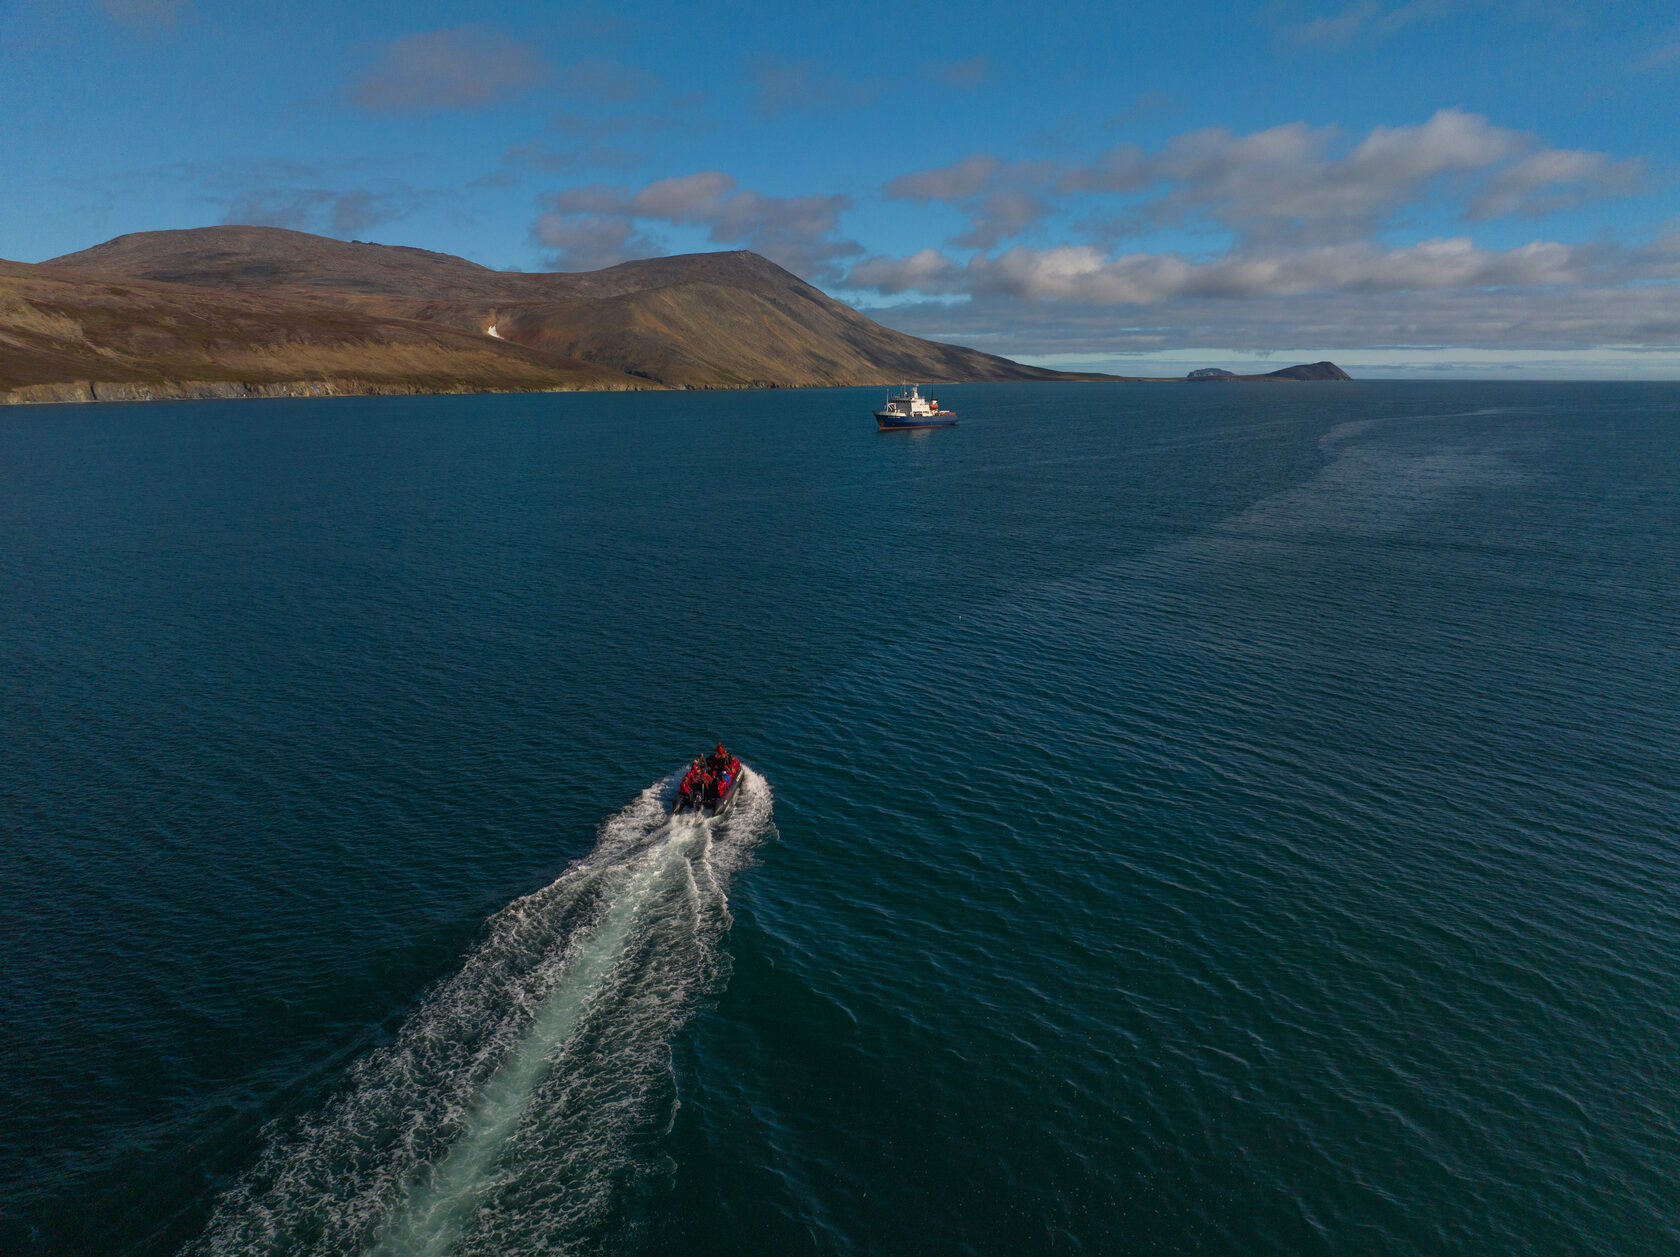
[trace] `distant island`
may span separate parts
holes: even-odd
[[[40,264],[0,261],[0,403],[231,397],[588,390],[820,387],[904,382],[1126,380],[1132,377],[1054,371],[889,330],[755,253],[742,251],[685,255],[630,262],[590,273],[502,273],[450,255],[413,248],[351,242],[270,227],[226,226],[133,234]],[[1320,380],[1349,378],[1331,363],[1318,363],[1250,377],[1194,371],[1189,379]]]
[[[1352,378],[1335,364],[1327,360],[1315,363],[1297,365],[1262,374],[1239,374],[1217,368],[1205,368],[1191,371],[1185,378],[1189,381],[1198,382],[1261,381],[1346,381]]]

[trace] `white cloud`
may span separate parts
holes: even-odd
[[[1337,291],[1401,291],[1496,286],[1533,287],[1580,282],[1595,269],[1596,250],[1542,241],[1503,251],[1480,249],[1465,237],[1428,240],[1405,247],[1384,247],[1370,240],[1302,248],[1242,251],[1199,262],[1171,253],[1133,253],[1110,259],[1094,245],[1067,245],[1038,250],[1017,246],[996,256],[976,255],[963,265],[931,249],[900,259],[876,256],[859,262],[852,270],[847,283],[893,295],[913,290],[933,295],[967,294],[978,297],[1006,297],[1031,302],[1060,302],[1104,306],[1144,306],[1186,297],[1204,298],[1278,296]]]
[[[1444,173],[1477,171],[1492,165],[1527,147],[1529,140],[1522,133],[1491,125],[1485,118],[1456,109],[1444,109],[1417,127],[1376,127],[1346,159],[1329,167],[1330,179],[1357,187],[1372,186],[1391,191],[1410,187]]]
[[[660,249],[656,241],[637,234],[634,223],[629,218],[591,214],[571,215],[548,213],[538,218],[532,229],[533,238],[548,252],[548,262],[554,269],[569,271],[593,271],[625,261],[658,253]]]
[[[1112,153],[1086,173],[1074,172],[1075,186],[1123,191],[1164,184],[1165,190],[1133,211],[1145,221],[1176,223],[1204,219],[1253,234],[1274,235],[1290,232],[1326,239],[1364,234],[1401,207],[1424,199],[1434,181],[1449,175],[1468,175],[1488,169],[1524,151],[1529,142],[1521,133],[1494,126],[1478,116],[1449,108],[1414,126],[1376,128],[1342,157],[1328,156],[1339,131],[1293,123],[1242,136],[1214,128],[1177,137],[1159,153],[1145,159],[1131,149]]]
[[[902,258],[875,256],[861,260],[851,267],[846,280],[847,286],[874,290],[886,295],[895,295],[910,291],[932,294],[960,291],[962,281],[962,267],[935,249],[925,248],[915,254]]]
[[[989,153],[975,153],[948,165],[898,175],[882,187],[886,199],[951,204],[968,214],[968,225],[948,242],[959,248],[989,249],[1036,229],[1079,204],[1092,207],[1080,230],[1091,240],[1115,242],[1164,227],[1233,232],[1243,240],[1336,243],[1362,239],[1414,211],[1460,210],[1468,221],[1513,215],[1535,217],[1596,199],[1627,194],[1640,187],[1642,164],[1590,151],[1541,148],[1534,138],[1460,109],[1443,109],[1418,125],[1375,128],[1350,145],[1337,128],[1290,123],[1239,136],[1219,127],[1180,134],[1152,153],[1125,143],[1084,162],[1005,161]]]
[[[1281,27],[1277,32],[1290,42],[1315,47],[1338,47],[1355,39],[1371,39],[1446,15],[1453,6],[1452,0],[1410,0],[1400,5],[1384,5],[1376,0],[1356,0],[1335,13],[1327,13]]]
[[[1044,302],[1026,303],[1004,297],[985,297],[959,303],[927,302],[868,311],[879,320],[912,334],[972,345],[1013,357],[1058,354],[1101,355],[1192,348],[1287,352],[1389,347],[1562,350],[1609,346],[1668,353],[1680,350],[1680,306],[1673,284],[1623,286],[1597,285],[1536,290],[1512,288],[1444,289],[1404,292],[1353,291],[1214,299],[1185,296],[1128,312],[1113,307]]]
[[[991,186],[1004,166],[997,159],[985,154],[976,154],[943,167],[897,176],[886,184],[883,191],[887,198],[925,202],[934,201],[959,201],[979,194]]]
[[[1340,44],[1348,42],[1375,17],[1381,13],[1381,7],[1373,0],[1360,0],[1335,14],[1322,16],[1308,20],[1288,29],[1287,34],[1295,41],[1306,44]]]
[[[1358,37],[1386,36],[1413,24],[1443,16],[1452,6],[1449,0],[1414,0],[1394,6],[1385,6],[1374,0],[1356,0],[1336,13],[1317,17],[1283,27],[1281,33],[1290,41],[1304,45],[1343,45]]]
[[[1633,193],[1643,179],[1643,163],[1637,159],[1614,161],[1604,153],[1576,150],[1545,149],[1529,155],[1494,175],[1469,204],[1468,215],[1472,220],[1518,215],[1536,217],[1583,203],[1590,199]]]
[[[651,249],[656,225],[702,229],[715,244],[750,247],[819,282],[893,299],[886,320],[922,335],[974,343],[1006,353],[1107,352],[1164,346],[1529,345],[1545,348],[1614,344],[1662,347],[1680,343],[1680,231],[1638,247],[1537,238],[1515,247],[1492,247],[1441,221],[1528,218],[1642,187],[1643,164],[1594,151],[1546,147],[1535,137],[1460,109],[1445,109],[1416,124],[1378,127],[1357,136],[1297,122],[1242,135],[1216,128],[1185,132],[1152,151],[1122,145],[1084,161],[1011,161],[985,151],[893,178],[881,190],[887,199],[962,210],[968,220],[942,248],[867,257],[840,229],[851,199],[843,195],[780,196],[742,187],[724,171],[708,170],[630,188],[591,184],[555,194],[534,230],[559,265],[599,265]],[[1130,231],[1166,227],[1185,231],[1188,242],[1169,250],[1118,247]],[[1088,216],[1070,229],[1054,225],[1077,208]],[[1415,238],[1419,221],[1436,225],[1428,239]]]
[[[349,94],[353,103],[372,112],[423,113],[484,107],[541,83],[548,73],[545,63],[535,52],[500,33],[482,26],[471,25],[458,28],[421,32],[398,39],[382,47],[375,61],[353,84]]]
[[[1051,197],[1118,196],[1133,198],[1098,231],[1114,239],[1160,225],[1208,224],[1256,236],[1292,235],[1312,239],[1346,239],[1364,235],[1403,207],[1428,197],[1442,178],[1484,176],[1535,148],[1531,138],[1460,110],[1446,108],[1419,125],[1376,128],[1340,156],[1333,152],[1342,135],[1337,128],[1291,123],[1240,136],[1218,127],[1181,134],[1152,154],[1130,144],[1117,146],[1086,162],[1005,161],[981,152],[951,164],[897,176],[882,188],[887,199],[950,203],[970,214],[969,225],[952,242],[960,247],[987,248],[1040,224],[1059,210]],[[1584,197],[1600,192],[1589,170],[1576,179],[1577,195]],[[1620,168],[1599,154],[1605,176]]]
[[[639,190],[595,185],[572,189],[547,198],[553,210],[539,221],[539,238],[560,231],[567,220],[579,217],[596,220],[591,230],[601,233],[603,220],[623,225],[628,239],[630,224],[648,221],[705,228],[711,242],[746,246],[799,273],[816,277],[833,277],[835,260],[861,253],[861,245],[838,235],[838,215],[852,204],[846,195],[777,196],[739,187],[735,178],[722,171],[708,171],[652,182]]]
[[[1179,135],[1153,152],[1122,144],[1086,162],[1008,162],[986,152],[893,179],[883,190],[890,198],[962,208],[970,221],[945,249],[864,258],[852,266],[846,285],[894,299],[881,316],[905,330],[1010,354],[1140,352],[1177,346],[1277,348],[1389,345],[1534,346],[1547,349],[1616,344],[1662,348],[1680,343],[1680,230],[1637,248],[1538,239],[1514,248],[1488,248],[1461,231],[1403,243],[1384,238],[1413,219],[1534,217],[1641,187],[1643,164],[1597,152],[1543,147],[1533,136],[1448,108],[1415,125],[1375,128],[1360,138],[1297,122],[1242,135],[1211,128]],[[1207,241],[1207,252],[1115,249],[1126,237],[1167,225]],[[1056,216],[1084,206],[1089,217],[1048,248],[1022,241],[1024,232],[1048,233]],[[936,300],[907,304],[914,293]]]
[[[1047,217],[1054,209],[1038,191],[1050,183],[1055,167],[1049,162],[1026,161],[1006,164],[987,154],[975,154],[950,165],[896,177],[887,183],[882,192],[888,199],[959,204],[969,215],[969,225],[950,241],[959,247],[986,249],[1023,232]]]
[[[344,188],[284,186],[259,186],[243,189],[230,199],[222,221],[229,224],[275,226],[305,231],[320,232],[340,238],[355,237],[376,226],[406,218],[438,199],[437,193],[415,189],[396,181],[385,181],[378,185]]]
[[[1635,72],[1642,73],[1663,70],[1680,63],[1680,25],[1671,29],[1663,39],[1652,46],[1641,56],[1634,61],[1630,68]]]
[[[823,113],[869,106],[891,93],[896,101],[902,101],[904,93],[921,90],[972,89],[980,86],[989,75],[989,60],[983,54],[955,63],[920,63],[913,75],[878,74],[870,77],[852,77],[831,71],[815,60],[784,61],[762,60],[753,72],[755,92],[753,111],[760,118],[773,119],[792,112]]]

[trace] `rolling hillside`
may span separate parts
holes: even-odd
[[[226,226],[132,234],[36,265],[0,261],[0,402],[269,395],[592,389],[797,387],[927,382],[1121,379],[1056,372],[890,330],[755,253],[738,251],[655,258],[579,274],[500,272],[451,255],[406,247],[344,241],[270,227]],[[1332,363],[1318,363],[1253,377],[1206,370],[1195,376],[1246,379],[1346,379]]]
[[[733,252],[650,259],[583,274],[497,272],[453,256],[409,248],[342,241],[273,228],[218,227],[131,235],[38,265],[0,263],[0,394],[19,400],[294,392],[411,392],[597,388],[715,388],[1071,378],[968,349],[919,339],[886,329],[754,253]]]

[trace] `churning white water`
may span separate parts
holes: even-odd
[[[359,1061],[338,1096],[291,1128],[276,1130],[258,1162],[225,1197],[194,1252],[222,1254],[277,1253],[461,1254],[555,1251],[600,1220],[615,1190],[652,1171],[635,1155],[635,1135],[668,1125],[675,1105],[668,1043],[696,1002],[721,977],[717,942],[730,923],[725,892],[731,875],[771,829],[771,791],[763,779],[748,769],[735,807],[721,819],[673,818],[663,807],[670,783],[658,782],[603,825],[595,848],[546,888],[511,903],[493,918],[461,969],[431,992],[392,1042]]]

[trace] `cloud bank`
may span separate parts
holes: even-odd
[[[1478,244],[1470,230],[1496,221],[1508,227],[1648,187],[1645,164],[1595,151],[1556,148],[1462,110],[1446,109],[1413,126],[1381,126],[1353,139],[1332,128],[1293,123],[1240,135],[1215,127],[1180,134],[1152,151],[1124,144],[1079,161],[1008,161],[987,152],[895,177],[882,186],[882,197],[960,213],[966,221],[940,248],[862,258],[850,265],[844,287],[894,300],[888,318],[908,330],[1027,353],[1122,352],[1171,346],[1266,347],[1361,345],[1680,345],[1680,233],[1659,233],[1643,247],[1535,239],[1502,248]],[[1164,233],[1205,244],[1139,248]],[[1349,12],[1368,22],[1379,10],[1363,5]],[[1449,230],[1420,231],[1426,221]]]
[[[584,271],[667,249],[669,229],[698,229],[708,243],[755,250],[811,280],[835,288],[903,330],[1017,354],[1110,354],[1193,347],[1258,349],[1435,346],[1553,349],[1605,346],[1680,347],[1680,232],[1655,230],[1645,244],[1549,239],[1537,224],[1551,215],[1649,189],[1653,178],[1642,162],[1592,150],[1560,148],[1462,109],[1444,109],[1415,124],[1376,127],[1357,135],[1296,122],[1243,134],[1216,127],[1186,131],[1149,150],[1124,143],[1082,158],[1013,160],[984,151],[889,178],[880,198],[958,225],[939,247],[870,256],[843,228],[854,201],[846,194],[777,195],[742,186],[724,170],[707,170],[630,187],[591,182],[549,195],[531,233],[554,267]],[[533,168],[564,169],[570,158],[532,148],[517,157]]]
[[[1118,145],[1085,162],[1003,161],[987,153],[973,154],[953,164],[898,176],[883,186],[886,199],[950,204],[968,215],[968,226],[948,242],[960,248],[985,248],[1032,228],[1081,198],[1098,203],[1087,225],[1098,239],[1115,241],[1168,227],[1214,229],[1256,238],[1288,238],[1320,242],[1365,237],[1400,212],[1443,193],[1468,200],[1467,217],[1473,220],[1517,214],[1537,216],[1601,197],[1629,194],[1640,186],[1644,170],[1638,160],[1614,161],[1604,153],[1544,148],[1527,134],[1493,125],[1478,115],[1448,108],[1416,126],[1377,127],[1349,148],[1337,128],[1292,123],[1240,136],[1215,127],[1182,134],[1152,153],[1133,145]]]

